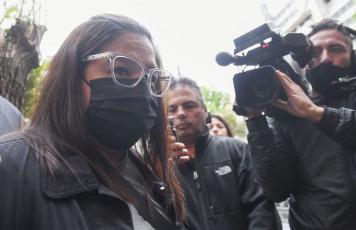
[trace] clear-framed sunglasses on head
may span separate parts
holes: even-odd
[[[131,88],[135,87],[142,79],[147,74],[147,82],[149,86],[150,92],[153,96],[162,97],[167,91],[170,85],[173,80],[173,75],[168,71],[161,69],[157,68],[149,69],[145,67],[142,63],[135,59],[129,56],[120,53],[114,52],[104,52],[106,53],[94,54],[82,59],[81,61],[91,61],[104,58],[109,58],[110,62],[111,72],[114,83],[123,86]]]

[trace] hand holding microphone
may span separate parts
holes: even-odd
[[[171,142],[172,142],[171,147],[173,151],[173,156],[171,157],[175,157],[178,161],[182,163],[186,162],[190,160],[190,158],[188,155],[188,150],[186,149],[184,144],[179,142],[177,131],[174,126],[174,120],[173,116],[169,116],[168,118],[170,122],[170,125],[173,136],[172,135]]]

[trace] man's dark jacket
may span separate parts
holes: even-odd
[[[121,198],[99,182],[93,171],[86,162],[80,157],[76,155],[70,155],[66,156],[66,160],[75,168],[77,175],[74,175],[67,166],[60,162],[58,171],[52,176],[46,166],[40,167],[33,148],[28,145],[23,137],[17,137],[4,140],[0,140],[0,153],[2,160],[0,164],[0,229],[9,230],[103,230],[134,229],[130,210],[127,204]],[[161,189],[163,185],[161,182],[154,182],[154,193],[163,204],[163,194],[165,191]],[[169,208],[172,218],[176,225],[175,229],[182,229],[173,209]],[[145,166],[137,164],[139,168]]]
[[[281,228],[280,219],[273,203],[269,201],[263,193],[261,188],[256,182],[254,173],[251,167],[250,154],[247,144],[234,138],[213,136],[209,135],[208,127],[203,136],[198,137],[195,147],[195,158],[186,163],[180,164],[179,169],[187,197],[187,209],[189,229],[211,230],[250,229],[266,229],[275,230]]]
[[[22,115],[20,111],[12,104],[7,100],[1,96],[0,97],[0,135],[3,134],[16,130],[20,129],[22,125]]]
[[[327,98],[315,98],[313,102],[325,106],[325,111],[321,120],[317,125],[305,119],[289,116],[281,118],[269,119],[269,126],[264,116],[254,118],[247,121],[249,132],[248,139],[251,149],[253,165],[258,176],[259,181],[270,199],[277,202],[285,200],[292,194],[290,209],[289,221],[292,229],[305,230],[319,229],[338,230],[356,229],[356,166],[355,162],[356,144],[356,111],[356,93],[354,91],[341,93]]]

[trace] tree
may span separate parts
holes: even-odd
[[[207,88],[203,86],[201,87],[200,87],[204,96],[205,102],[206,105],[208,110],[212,113],[217,113],[231,103],[230,95],[225,93],[223,93],[220,91],[215,90],[213,87]]]
[[[202,86],[201,89],[204,96],[205,103],[208,111],[212,114],[217,114],[223,117],[227,122],[233,134],[233,136],[237,136],[239,139],[246,140],[247,130],[245,122],[243,117],[238,117],[232,109],[233,105],[230,95],[217,90],[212,87],[208,88]]]
[[[6,98],[18,108],[22,112],[24,112],[26,91],[28,86],[28,81],[31,71],[39,66],[40,60],[40,55],[39,46],[46,29],[46,27],[42,25],[37,25],[35,19],[37,11],[36,10],[36,2],[33,0],[29,8],[27,4],[23,1],[20,3],[7,7],[4,2],[5,13],[0,20],[0,26],[3,27],[3,23],[7,20],[16,22],[9,27],[11,28],[2,28],[0,31],[0,39],[2,36],[2,42],[0,42],[0,94]]]

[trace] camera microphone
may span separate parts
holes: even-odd
[[[239,65],[239,61],[241,60],[241,57],[237,56],[234,56],[227,52],[221,52],[217,54],[216,58],[216,62],[221,66],[226,66],[232,63],[236,64],[234,65]]]

